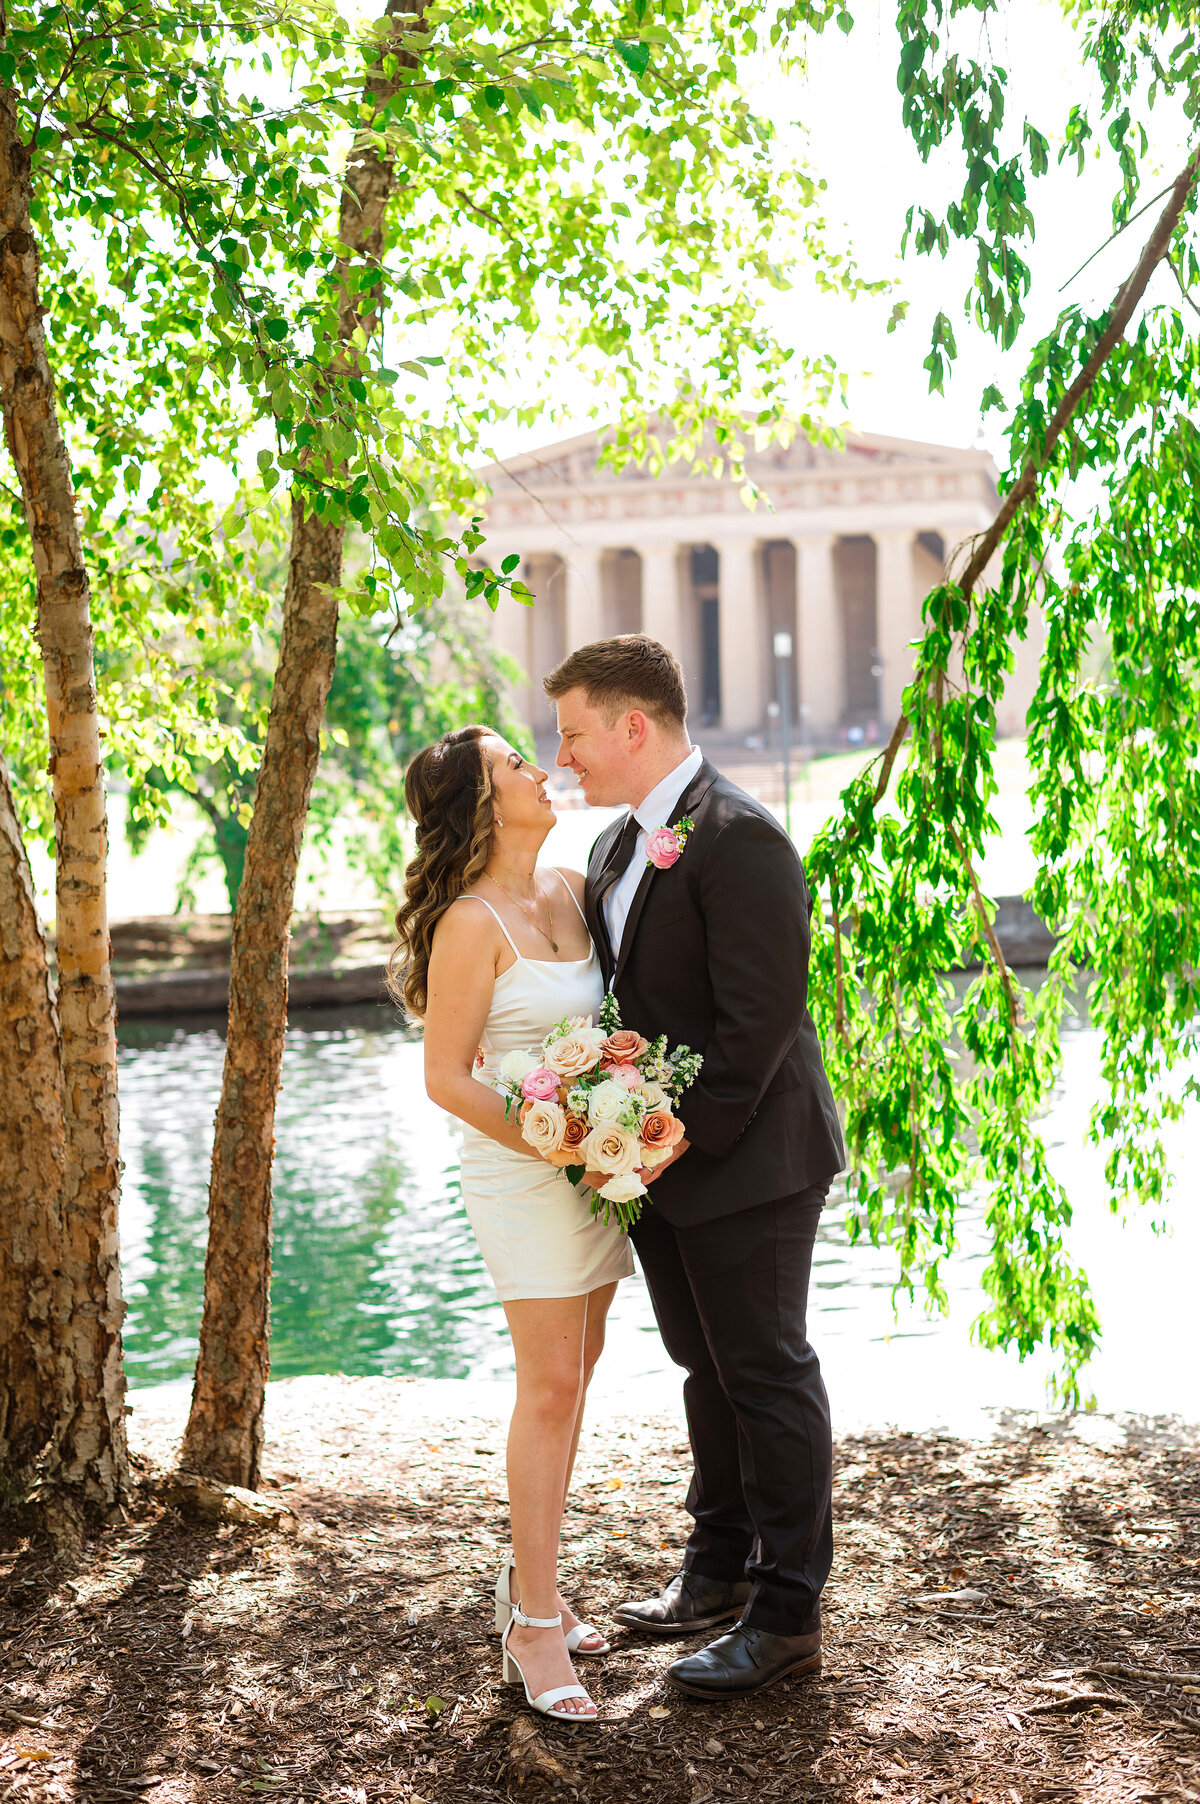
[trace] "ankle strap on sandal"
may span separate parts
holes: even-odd
[[[522,1627],[548,1628],[561,1627],[562,1619],[561,1612],[550,1618],[537,1618],[526,1614],[515,1604],[512,1613],[515,1621]]]

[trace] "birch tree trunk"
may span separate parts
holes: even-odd
[[[0,390],[6,439],[19,480],[30,533],[37,588],[37,635],[44,668],[56,839],[56,918],[61,1079],[61,1180],[58,1192],[46,1195],[42,1235],[60,1273],[52,1443],[43,1465],[45,1481],[85,1502],[116,1502],[126,1476],[117,1213],[119,1181],[115,1016],[106,906],[107,827],[94,671],[89,585],[75,509],[69,460],[57,413],[42,321],[37,245],[31,229],[30,158],[19,136],[10,91],[0,91]],[[20,1015],[45,1027],[42,974],[37,957],[18,957],[8,974],[21,991]],[[4,936],[20,946],[24,931],[19,868],[9,882],[15,908]],[[35,1162],[55,1161],[58,1130],[48,1125],[49,1144]]]
[[[253,1489],[257,1485],[263,1440],[265,1388],[269,1372],[269,1301],[274,1120],[286,1027],[288,946],[298,861],[336,653],[337,610],[334,593],[341,581],[345,523],[326,524],[307,511],[299,488],[292,503],[292,538],[281,642],[233,932],[227,1046],[213,1148],[202,1326],[191,1410],[180,1455],[180,1467]],[[357,260],[382,256],[384,210],[394,187],[394,162],[362,143],[349,155],[340,209],[339,240]],[[351,259],[339,263],[338,339],[346,347],[359,325],[370,336],[377,326],[381,287],[358,293],[346,281]],[[394,93],[397,82],[376,76],[366,82],[365,102],[376,113]],[[408,21],[418,17],[423,0],[388,0],[387,19]],[[358,358],[347,348],[332,367],[331,380],[345,380],[354,373]],[[402,48],[402,24],[389,36],[392,53]]]
[[[23,1495],[56,1428],[56,1327],[60,1305],[58,1268],[64,1242],[59,1204],[64,1170],[64,1133],[59,1036],[45,940],[35,907],[33,885],[5,762],[0,754],[0,1097],[0,1171],[3,1188],[3,1222],[0,1231],[0,1493]]]

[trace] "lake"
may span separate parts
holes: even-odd
[[[424,1096],[420,1043],[381,1006],[297,1012],[289,1032],[277,1122],[271,1376],[334,1372],[495,1381],[512,1372],[504,1321],[458,1199],[454,1124]],[[134,1387],[187,1380],[194,1365],[201,1300],[211,1133],[221,1074],[223,1024],[208,1018],[126,1022],[120,1029],[120,1090],[125,1170],[122,1221],[128,1375]],[[978,1208],[964,1209],[962,1246],[949,1263],[950,1315],[928,1318],[919,1303],[893,1310],[894,1256],[866,1245],[849,1246],[836,1193],[825,1216],[814,1267],[809,1332],[822,1357],[838,1426],[965,1424],[982,1408],[1042,1408],[1046,1362],[983,1352],[969,1342],[986,1248]],[[1168,1233],[1156,1233],[1145,1216],[1122,1225],[1107,1210],[1100,1154],[1083,1143],[1096,1081],[1097,1039],[1084,1025],[1067,1034],[1063,1081],[1045,1127],[1076,1210],[1071,1245],[1089,1272],[1105,1324],[1105,1345],[1085,1379],[1101,1409],[1200,1419],[1194,1300],[1200,1241],[1193,1186],[1183,1178],[1185,1156],[1194,1173],[1200,1151],[1195,1115],[1176,1132],[1171,1151],[1179,1174]],[[598,1384],[612,1398],[676,1395],[679,1375],[665,1360],[640,1276],[621,1286]]]

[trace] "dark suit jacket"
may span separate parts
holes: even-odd
[[[840,1125],[807,1001],[811,903],[800,858],[774,816],[705,761],[670,818],[672,826],[689,814],[695,823],[678,862],[665,872],[648,864],[630,907],[615,965],[600,904],[621,873],[615,853],[624,821],[614,822],[593,845],[587,878],[585,914],[625,1025],[651,1037],[666,1032],[669,1048],[681,1042],[704,1054],[704,1068],[679,1107],[690,1145],[685,1156],[650,1187],[654,1205],[674,1227],[699,1224],[828,1182],[845,1164]]]

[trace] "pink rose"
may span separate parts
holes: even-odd
[[[607,1069],[606,1075],[610,1080],[623,1084],[627,1089],[631,1090],[641,1085],[641,1076],[635,1065],[630,1064],[618,1064]]]
[[[680,856],[680,848],[675,830],[670,827],[663,827],[653,831],[648,837],[646,844],[646,851],[649,861],[657,868],[663,870],[668,869],[676,863]]]
[[[557,1097],[559,1086],[559,1078],[554,1072],[544,1067],[538,1067],[526,1074],[521,1083],[521,1093],[531,1101],[549,1102]]]

